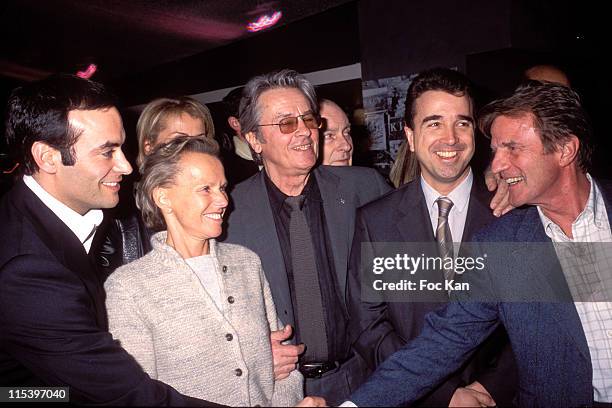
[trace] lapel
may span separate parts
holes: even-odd
[[[346,286],[348,263],[348,257],[354,231],[355,217],[355,213],[357,205],[355,195],[346,189],[340,178],[322,167],[319,167],[313,171],[322,197],[326,224],[332,247],[332,251],[334,262],[334,269],[337,276],[340,289]]]
[[[283,323],[295,325],[294,321],[291,296],[284,259],[276,230],[275,224],[264,178],[264,169],[251,179],[250,184],[242,198],[244,200],[249,200],[248,225],[243,225],[247,231],[245,235],[251,238],[249,247],[260,256],[266,277],[269,282],[276,306]]]
[[[107,330],[107,325],[104,290],[91,260],[77,236],[20,180],[15,187],[15,204],[31,222],[38,236],[44,244],[58,261],[77,276],[85,286],[91,300],[98,326],[103,330]],[[94,241],[98,246],[104,234],[97,231]],[[92,242],[92,250],[96,249]]]
[[[488,224],[495,219],[491,209],[488,207],[493,194],[488,191],[482,178],[474,175],[473,184],[471,190],[464,230],[461,242],[469,242],[473,234]]]
[[[399,189],[403,192],[398,207],[392,210],[392,223],[399,237],[398,242],[435,242],[435,237],[431,225],[429,212],[427,207],[419,178]]]
[[[523,266],[530,270],[525,273],[524,277],[534,277],[532,282],[536,291],[541,294],[543,299],[553,299],[557,301],[543,302],[543,309],[547,310],[547,314],[558,324],[563,332],[573,340],[583,357],[590,361],[590,355],[587,342],[580,319],[574,304],[571,300],[571,294],[564,278],[560,277],[562,269],[551,241],[545,233],[536,207],[529,207],[523,216],[516,234],[516,241],[520,243],[513,253],[515,264]],[[529,243],[550,243],[551,245],[542,246],[541,250],[534,251]]]

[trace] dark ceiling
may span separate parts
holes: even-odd
[[[279,26],[317,14],[351,0],[279,0],[273,1],[241,0],[167,0],[6,0],[0,3],[0,34],[3,40],[0,46],[0,81],[28,81],[40,78],[54,72],[75,72],[83,69],[92,61],[100,67],[95,77],[99,80],[111,80],[145,71],[156,65],[179,59],[257,35],[246,30],[247,22],[278,9],[283,13]]]

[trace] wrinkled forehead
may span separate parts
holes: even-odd
[[[506,143],[519,137],[527,135],[534,135],[541,139],[540,130],[536,123],[534,114],[527,112],[521,112],[514,114],[500,115],[493,119],[490,129],[490,133],[492,144]]]

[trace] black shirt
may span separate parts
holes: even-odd
[[[318,272],[328,343],[328,361],[341,361],[346,359],[348,355],[347,332],[347,315],[342,302],[334,268],[332,248],[327,229],[322,197],[315,177],[311,174],[302,192],[305,197],[304,206],[305,215],[310,229],[313,246],[316,256],[316,264]],[[288,196],[278,189],[265,173],[265,180],[277,232],[283,256],[291,294],[292,305],[295,309],[296,301],[293,274],[289,231],[290,217],[290,211],[284,203]],[[300,322],[296,320],[295,334],[297,343],[301,343],[300,332]]]

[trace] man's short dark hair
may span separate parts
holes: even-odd
[[[68,121],[68,112],[75,110],[94,110],[110,108],[116,106],[116,98],[102,84],[72,75],[59,74],[16,88],[9,97],[5,124],[7,145],[14,159],[21,164],[22,172],[30,176],[38,171],[38,167],[32,155],[31,150],[33,144],[38,141],[43,142],[60,151],[63,164],[67,166],[75,164],[75,156],[73,147],[80,135],[80,131],[71,127]]]
[[[497,117],[504,116],[515,118],[525,115],[532,115],[534,124],[539,134],[546,153],[554,152],[574,135],[581,142],[577,158],[577,163],[583,171],[589,171],[592,151],[591,141],[592,131],[588,116],[581,104],[579,95],[573,90],[565,86],[550,82],[544,82],[531,80],[526,82],[518,87],[510,97],[496,100],[483,107],[479,115],[479,127],[486,136],[490,137],[491,126]]]
[[[239,116],[239,110],[240,102],[242,98],[244,87],[237,87],[232,90],[222,99],[222,103],[223,113],[226,119],[231,116],[238,118]]]
[[[423,71],[416,76],[412,81],[408,89],[405,101],[404,121],[405,125],[412,129],[414,128],[414,121],[416,100],[423,94],[428,91],[443,91],[456,96],[467,96],[473,104],[473,91],[469,80],[466,76],[459,72],[451,69],[438,67]]]

